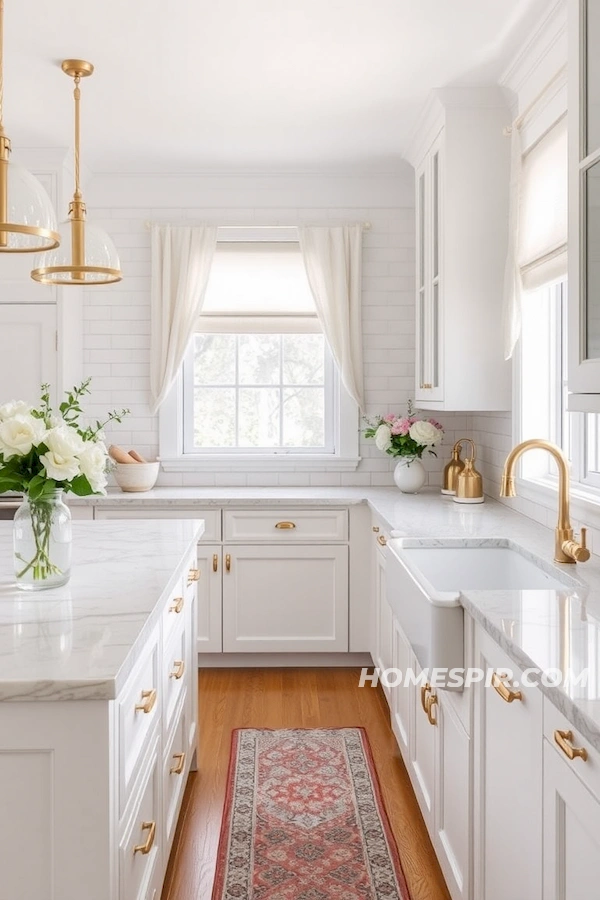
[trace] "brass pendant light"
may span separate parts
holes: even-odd
[[[100,227],[86,221],[86,209],[80,185],[80,119],[81,79],[92,75],[94,68],[90,62],[77,59],[66,59],[61,66],[64,73],[74,79],[75,127],[74,161],[75,189],[69,208],[69,219],[60,225],[61,247],[36,259],[36,265],[31,274],[32,279],[45,284],[66,285],[102,285],[119,282],[122,278],[118,253],[109,235]]]
[[[0,0],[0,252],[18,253],[47,251],[58,247],[60,238],[57,229],[56,217],[50,198],[41,183],[23,167],[10,162],[11,142],[4,132],[3,121],[4,80],[3,73],[4,0]]]

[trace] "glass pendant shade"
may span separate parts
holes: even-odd
[[[48,252],[39,254],[34,261],[34,268],[30,276],[36,281],[47,284],[67,285],[108,284],[120,281],[122,277],[118,253],[110,237],[102,228],[87,221],[83,222],[83,243],[81,265],[74,263],[73,243],[74,239],[73,231],[77,224],[69,219],[59,225],[60,246]]]
[[[6,160],[6,221],[1,221],[2,217],[0,214],[0,252],[38,252],[57,247],[59,242],[56,217],[50,198],[42,185],[26,168]]]

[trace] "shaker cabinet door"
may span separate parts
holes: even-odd
[[[51,304],[22,304],[0,303],[0,382],[3,400],[18,399],[35,404],[39,402],[41,384],[49,383],[55,391],[57,379],[57,362],[56,339],[57,330],[56,307]]]

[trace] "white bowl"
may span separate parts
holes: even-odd
[[[144,492],[152,489],[156,483],[160,467],[160,461],[147,463],[116,463],[114,470],[115,479],[123,492]]]

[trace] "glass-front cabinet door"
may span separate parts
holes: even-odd
[[[600,410],[600,0],[570,0],[569,41],[569,292],[570,304],[569,327],[569,408],[587,411]]]
[[[418,403],[443,400],[441,323],[442,305],[442,133],[436,140],[416,173],[417,257],[417,291],[416,314],[417,339],[416,344],[416,376],[415,399]]]

